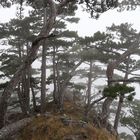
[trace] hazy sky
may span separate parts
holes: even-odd
[[[76,25],[72,25],[72,23],[70,27],[73,29],[78,30],[79,34],[79,35],[83,36],[87,35],[85,36],[93,35],[94,32],[101,31],[105,31],[106,27],[107,26],[111,26],[113,22],[114,23],[118,25],[121,23],[123,23],[127,22],[133,24],[133,27],[139,31],[140,31],[140,8],[136,9],[138,10],[132,11],[117,12],[117,10],[110,10],[104,13],[100,16],[98,20],[97,20],[90,18],[90,14],[89,14],[85,12],[78,11],[76,15],[80,17],[80,22]]]
[[[97,20],[90,18],[90,14],[81,11],[77,11],[77,16],[80,17],[80,22],[77,24],[72,24],[68,27],[72,27],[71,28],[78,31],[79,35],[83,36],[87,35],[85,36],[93,35],[93,33],[99,30],[103,30],[105,31],[106,26],[111,26],[112,24],[113,23],[118,24],[128,22],[128,23],[132,23],[136,29],[140,31],[140,8],[136,9],[138,10],[132,11],[117,12],[117,10],[110,10],[102,14],[98,20]],[[16,8],[17,7],[13,6],[10,8],[1,8],[0,11],[0,22],[6,22],[10,20],[10,18],[16,17],[15,16],[16,12]],[[24,12],[27,13],[27,10]]]

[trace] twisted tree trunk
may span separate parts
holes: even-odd
[[[114,129],[117,131],[120,118],[120,116],[123,104],[124,100],[124,96],[125,98],[124,94],[120,94],[119,99],[118,105],[115,118],[114,123]],[[130,56],[128,56],[127,61],[126,68],[126,72],[124,78],[124,80],[127,80],[128,79],[129,71],[129,66]],[[123,82],[124,85],[128,84],[126,83],[128,82]]]
[[[140,36],[138,34],[137,39],[128,49],[129,50],[127,50],[116,60],[108,64],[107,71],[106,69],[106,74],[108,81],[108,85],[109,87],[112,83],[113,79],[114,69],[117,68],[118,65],[126,59],[126,57],[127,57],[132,54],[136,53],[138,51],[139,45]],[[115,98],[109,97],[107,97],[104,102],[102,108],[102,116],[104,125],[106,126],[108,118],[110,114],[110,106],[114,99]]]
[[[12,92],[20,81],[22,76],[22,73],[28,69],[32,63],[33,63],[36,58],[38,50],[40,46],[40,41],[41,41],[50,37],[52,36],[50,35],[49,34],[52,29],[55,22],[55,20],[57,12],[56,4],[52,1],[54,0],[48,0],[48,3],[50,7],[50,15],[48,20],[48,24],[44,26],[42,30],[38,36],[32,43],[32,45],[29,53],[26,59],[23,63],[19,68],[11,80],[8,85],[5,89],[0,99],[0,128],[2,128],[4,126],[5,116],[7,110],[8,102],[11,96],[11,94]]]

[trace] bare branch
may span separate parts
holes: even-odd
[[[103,96],[101,97],[98,99],[97,99],[90,104],[90,108],[95,104],[106,98],[107,97]]]
[[[140,82],[140,79],[121,79],[113,80],[113,79],[108,82]]]

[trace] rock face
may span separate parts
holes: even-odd
[[[0,130],[0,140],[8,140],[8,139],[12,140],[13,138],[12,139],[13,136],[14,135],[19,131],[30,122],[31,122],[32,118],[25,118],[21,120],[16,122],[17,123],[13,123],[9,125],[4,127],[1,129]],[[10,137],[11,135],[12,137]],[[15,138],[13,139],[15,140]]]

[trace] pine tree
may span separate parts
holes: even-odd
[[[136,138],[136,140],[139,140],[140,138],[139,123],[140,123],[139,119],[140,115],[140,111],[139,106],[140,108],[140,104],[139,100],[135,100],[131,102],[128,102],[129,108],[129,113],[130,113],[127,117],[127,115],[122,117],[121,120],[122,125],[125,126],[132,131]]]
[[[29,18],[30,17],[25,17],[23,20],[22,17],[23,17],[21,12],[22,12],[20,8],[20,12],[17,15],[17,19],[12,19],[9,23],[3,24],[1,24],[2,32],[1,31],[2,37],[7,39],[7,45],[9,45],[14,46],[7,50],[7,53],[3,53],[1,56],[3,61],[2,64],[1,71],[3,71],[4,75],[2,76],[6,76],[10,78],[11,80],[11,76],[15,73],[17,69],[23,61],[28,54],[30,46],[30,44],[34,37],[35,36],[31,34],[37,32],[38,29],[36,28],[37,29],[33,31],[33,29],[34,27],[30,25],[38,18],[32,16]],[[17,88],[16,91],[18,95],[21,108],[23,113],[26,114],[29,112],[30,101],[30,89],[31,85],[30,81],[31,77],[31,72],[35,71],[30,69],[32,68],[30,67],[26,70],[27,71],[22,73],[22,79]],[[11,67],[12,65],[12,69]]]
[[[113,31],[117,31],[115,32],[120,33],[119,40],[120,38],[120,43],[117,44],[116,47],[123,48],[123,47],[125,48],[123,53],[120,56],[120,54],[117,56],[118,58],[109,63],[107,69],[107,73],[106,71],[108,80],[108,86],[112,85],[113,76],[114,70],[115,69],[119,66],[119,64],[123,62],[126,58],[128,56],[131,54],[132,54],[136,53],[139,48],[138,45],[138,41],[134,39],[136,38],[140,38],[139,37],[135,30],[134,30],[127,24],[123,24],[119,26],[114,26],[114,25],[110,28],[112,32]],[[104,102],[103,107],[102,117],[103,115],[105,120],[108,118],[109,112],[109,107],[113,100],[113,98],[112,97],[108,97]],[[131,39],[131,43],[130,41]],[[126,48],[127,46],[127,50]]]

